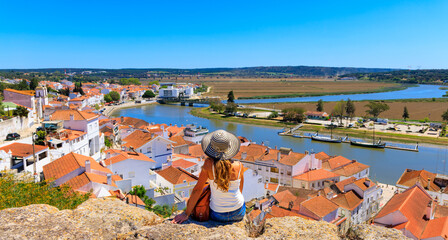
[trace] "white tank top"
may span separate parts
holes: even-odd
[[[211,197],[210,200],[210,207],[213,211],[221,213],[230,212],[234,211],[242,207],[244,203],[244,198],[240,190],[240,184],[241,180],[240,175],[242,166],[241,165],[239,171],[237,180],[230,181],[228,193],[218,188],[214,180],[210,180]],[[214,171],[214,164],[212,164],[213,179],[215,178]]]

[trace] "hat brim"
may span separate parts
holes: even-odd
[[[217,151],[211,146],[210,141],[211,143],[211,138],[214,132],[211,132],[204,136],[202,140],[201,145],[203,152],[208,156],[215,159],[230,159],[236,155],[239,151],[241,143],[239,139],[238,139],[234,134],[226,132],[229,134],[229,147],[226,151],[221,153]]]

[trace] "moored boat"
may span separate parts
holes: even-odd
[[[380,141],[376,142],[378,143],[368,142],[363,142],[352,140],[350,142],[351,146],[352,145],[364,147],[377,148],[385,148],[386,144],[387,143],[383,143]]]
[[[342,141],[342,139],[340,138],[335,138],[337,139],[333,138],[324,136],[311,136],[311,139],[317,141],[327,142],[334,143],[341,143]]]

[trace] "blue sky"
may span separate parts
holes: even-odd
[[[0,68],[90,67],[111,68],[153,68],[157,67],[178,68],[270,66],[293,65],[410,68],[448,68],[448,1],[394,0],[314,1],[124,1],[76,0],[40,1],[0,0]]]

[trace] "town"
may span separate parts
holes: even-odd
[[[147,85],[110,83],[106,81],[85,83],[73,82],[66,79],[59,82],[41,81],[37,84],[27,80],[8,81],[8,84],[28,85],[30,90],[20,90],[8,88],[3,89],[3,120],[0,124],[0,138],[5,139],[0,146],[0,169],[3,175],[10,174],[22,179],[27,178],[35,182],[48,182],[55,188],[65,186],[80,194],[86,194],[91,198],[117,198],[128,204],[168,217],[185,208],[207,157],[201,146],[201,140],[210,130],[191,123],[179,125],[168,122],[156,123],[127,116],[111,116],[115,110],[171,101],[191,101],[191,106],[201,100],[201,92],[206,92],[202,84],[153,82]],[[238,136],[241,150],[231,159],[244,165],[244,185],[243,192],[248,216],[255,226],[261,224],[270,218],[292,216],[334,224],[342,236],[354,225],[366,223],[399,230],[407,237],[415,239],[444,239],[448,233],[448,175],[430,172],[422,169],[406,169],[401,176],[395,176],[397,180],[395,185],[381,183],[372,178],[370,166],[353,159],[327,152],[314,152],[311,148],[301,152],[282,146],[274,146],[250,140],[252,136]],[[321,112],[306,112],[307,121],[317,121],[321,118],[332,124]],[[217,99],[206,98],[211,102]]]

